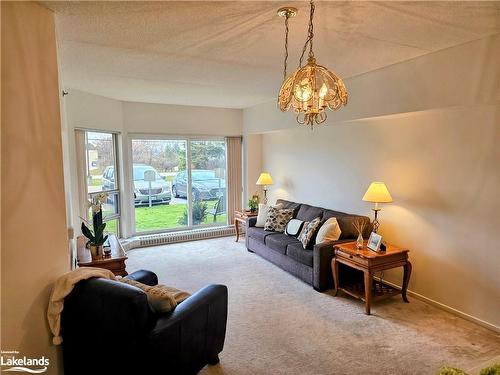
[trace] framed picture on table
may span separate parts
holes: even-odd
[[[368,241],[367,246],[369,249],[377,252],[380,251],[380,246],[382,242],[382,236],[374,232],[372,232],[370,236]]]

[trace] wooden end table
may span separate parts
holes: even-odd
[[[128,258],[116,236],[111,234],[108,238],[111,250],[111,254],[108,256],[104,256],[102,260],[92,260],[90,252],[85,246],[86,238],[80,235],[77,239],[77,260],[78,266],[94,267],[107,269],[111,271],[117,276],[124,276],[128,275],[126,269],[125,260]]]
[[[245,225],[248,218],[257,216],[259,214],[256,212],[246,211],[241,211],[236,210],[234,213],[235,219],[234,217],[234,222],[236,234],[236,238],[235,242],[239,241],[240,232],[239,223],[243,225]]]
[[[335,286],[334,293],[335,297],[340,289],[348,294],[365,302],[365,310],[366,314],[370,315],[370,308],[372,300],[386,297],[390,297],[397,294],[401,294],[404,302],[408,303],[407,294],[407,290],[411,274],[412,266],[408,258],[409,250],[386,244],[387,248],[385,252],[375,252],[367,248],[365,240],[363,248],[358,250],[355,242],[344,243],[334,246],[335,255],[332,261],[332,269]],[[382,281],[373,282],[374,273],[398,267],[404,267],[404,272],[402,288],[396,288]],[[338,267],[339,263],[364,272],[364,283],[360,285],[355,283],[343,285],[339,279]]]

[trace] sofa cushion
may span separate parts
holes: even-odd
[[[306,204],[302,204],[297,214],[296,218],[300,220],[307,221],[311,221],[318,217],[322,219],[324,209],[319,207],[311,206]]]
[[[297,239],[299,239],[303,233],[307,228],[310,222],[309,221],[305,221],[305,223],[304,221],[301,229],[297,237]]]
[[[300,243],[296,238],[283,234],[280,233],[272,236],[268,236],[265,238],[265,242],[266,246],[273,250],[280,252],[281,254],[285,254],[286,252],[287,246],[290,244],[297,243],[301,244]]]
[[[330,218],[333,217],[338,218],[336,217],[342,216],[349,215],[349,214],[342,212],[332,210],[328,209],[325,209],[323,212],[323,218],[321,218],[325,221]]]
[[[300,234],[304,224],[304,221],[303,221],[296,219],[291,219],[286,226],[285,229],[284,233],[290,236],[294,236],[296,237]]]
[[[317,232],[321,225],[321,221],[319,217],[317,217],[306,225],[304,225],[304,228],[300,234],[298,238],[298,239],[302,244],[304,249],[309,248],[310,248],[312,244],[314,244]]]
[[[353,215],[341,212],[325,209],[323,216],[323,221],[332,217],[336,217],[340,228],[342,232],[339,239],[357,238],[358,234],[356,230],[353,225],[353,222],[361,217],[367,223],[364,231],[363,236],[368,237],[372,230],[372,226],[370,222],[370,218],[363,216],[357,215]]]
[[[338,216],[337,219],[339,226],[341,230],[341,235],[339,239],[345,239],[350,238],[355,239],[358,237],[358,233],[356,229],[353,224],[355,220],[362,219],[366,223],[363,235],[366,239],[369,235],[372,227],[369,218],[365,216],[353,215],[345,215],[341,216]]]
[[[276,202],[276,205],[281,204],[282,204],[283,208],[289,209],[293,209],[294,210],[294,214],[293,217],[295,218],[299,209],[300,209],[301,204],[286,200],[282,199],[278,199]]]
[[[265,238],[268,236],[272,235],[276,235],[279,233],[266,231],[265,232],[264,228],[253,227],[249,227],[246,234],[247,236],[257,240],[262,243],[265,243]]]
[[[341,232],[337,219],[335,217],[331,217],[324,222],[319,229],[315,241],[316,244],[328,241],[336,241],[340,238]]]
[[[256,227],[264,227],[269,215],[269,208],[272,207],[265,204],[259,204],[258,207],[258,211],[257,220],[255,224]],[[277,204],[273,207],[278,208],[283,208],[283,204]]]
[[[313,251],[304,249],[301,242],[297,241],[288,245],[286,251],[286,255],[298,262],[311,267],[313,266]]]
[[[283,233],[286,226],[288,222],[292,219],[293,215],[293,209],[282,209],[274,207],[269,207],[268,213],[268,217],[263,228],[267,231],[272,231],[276,232]]]

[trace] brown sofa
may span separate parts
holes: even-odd
[[[275,203],[282,203],[284,208],[294,209],[294,218],[309,222],[319,216],[323,222],[332,217],[336,217],[342,232],[338,241],[326,242],[313,245],[309,249],[304,249],[301,243],[294,237],[281,233],[266,231],[262,228],[255,227],[256,217],[249,218],[246,223],[246,246],[248,251],[256,253],[288,272],[311,285],[318,291],[323,291],[333,287],[333,279],[331,269],[331,261],[334,255],[333,244],[354,241],[357,237],[357,232],[353,225],[353,220],[362,219],[367,223],[363,237],[368,238],[372,228],[369,217],[350,214],[280,199]]]

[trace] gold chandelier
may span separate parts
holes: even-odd
[[[327,117],[325,110],[327,108],[334,111],[347,104],[348,95],[344,84],[341,78],[325,67],[317,64],[314,56],[313,47],[313,39],[314,35],[313,22],[315,7],[313,0],[310,0],[310,12],[308,36],[303,48],[299,63],[299,68],[288,77],[286,76],[288,53],[288,21],[290,17],[294,17],[297,13],[297,8],[287,7],[278,9],[278,15],[285,17],[285,52],[283,82],[278,95],[278,107],[284,112],[293,107],[296,117],[298,123],[312,126],[323,123]],[[309,45],[309,50],[307,64],[302,66],[303,57]]]

